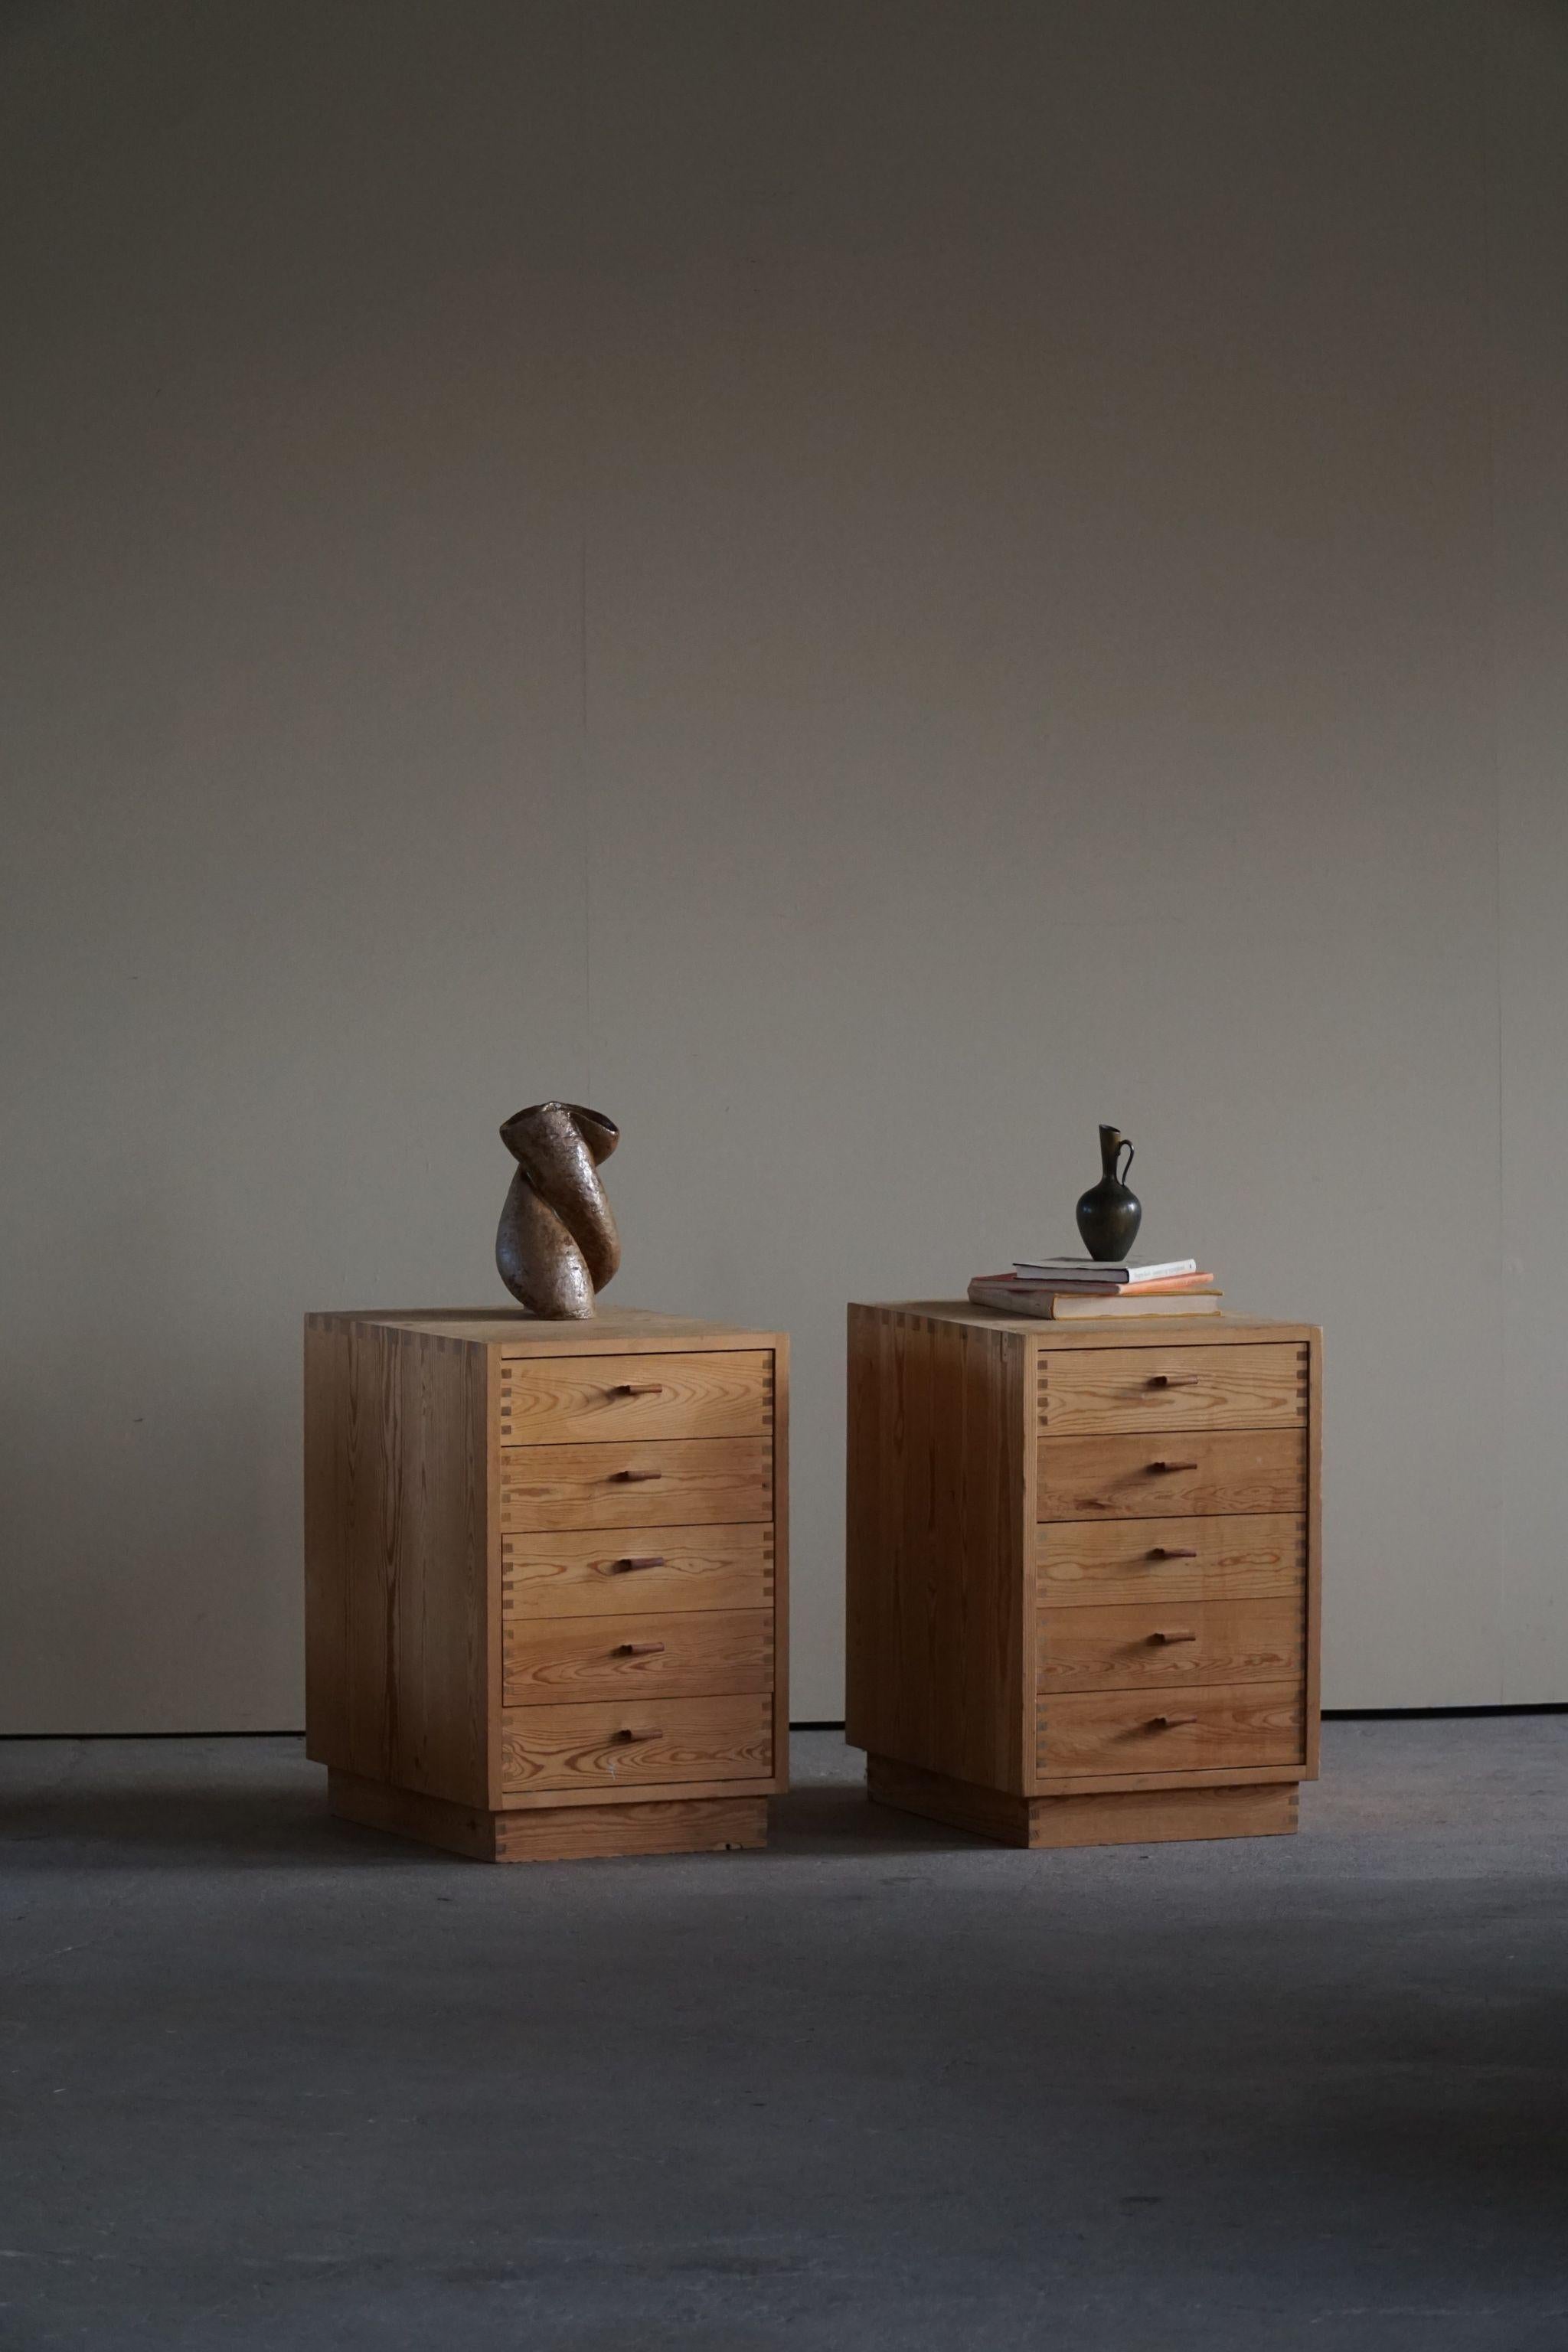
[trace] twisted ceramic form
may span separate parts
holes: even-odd
[[[580,1105],[553,1101],[530,1106],[510,1118],[499,1132],[518,1163],[498,1225],[495,1262],[507,1288],[531,1313],[548,1319],[583,1319],[595,1314],[595,1293],[610,1281],[620,1265],[620,1244],[616,1224],[597,1170],[617,1146],[620,1132],[615,1122]]]

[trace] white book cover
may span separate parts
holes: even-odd
[[[1196,1258],[1139,1265],[1104,1264],[1085,1257],[1061,1258],[1032,1262],[1014,1261],[1014,1272],[1020,1279],[1047,1282],[1055,1280],[1111,1283],[1143,1282],[1178,1277],[1199,1271]]]

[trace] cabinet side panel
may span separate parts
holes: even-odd
[[[938,1701],[934,1666],[937,1627],[930,1564],[933,1323],[922,1317],[853,1307],[850,1318],[847,1549],[847,1738],[869,1751],[924,1762],[933,1739]]]
[[[358,1776],[467,1803],[485,1804],[489,1790],[486,1694],[491,1651],[486,1638],[487,1556],[487,1397],[485,1349],[427,1334],[353,1324],[348,1329],[344,1401],[334,1436],[342,1453],[339,1481],[347,1628],[346,1751],[328,1759]]]
[[[774,1412],[773,1419],[773,1507],[774,1511],[773,1620],[774,1723],[773,1784],[780,1792],[788,1788],[790,1773],[789,1696],[790,1640],[789,1580],[789,1421],[790,1362],[788,1337],[780,1334],[775,1340],[773,1362]]]
[[[1306,1778],[1317,1779],[1320,1767],[1321,1721],[1321,1581],[1322,1331],[1314,1329],[1309,1340],[1308,1427],[1306,1516],[1307,1536],[1306,1710]]]
[[[306,1751],[312,1760],[345,1769],[351,1754],[349,1696],[350,1621],[349,1501],[349,1338],[346,1327],[325,1318],[308,1318],[304,1337],[304,1544],[306,1675]]]
[[[500,1804],[504,1776],[501,1723],[505,1664],[502,1620],[503,1570],[500,1505],[500,1420],[502,1357],[500,1348],[491,1342],[477,1351],[481,1360],[471,1368],[471,1378],[479,1384],[480,1394],[470,1393],[470,1408],[479,1418],[470,1424],[470,1442],[476,1465],[483,1465],[482,1563],[479,1600],[481,1670],[476,1685],[483,1700],[480,1735],[488,1801],[493,1809]]]
[[[852,1304],[847,1316],[846,1424],[846,1735],[849,1744],[884,1753],[898,1685],[889,1650],[891,1637],[894,1529],[887,1525],[880,1490],[882,1357],[884,1352],[884,1318]]]
[[[966,1327],[944,1335],[942,1360],[943,1398],[939,1396],[938,1441],[951,1465],[948,1491],[939,1505],[936,1565],[946,1622],[952,1721],[943,1743],[953,1761],[940,1768],[1016,1792],[1026,1790],[1033,1769],[1023,1700],[1033,1662],[1025,1637],[1026,1498],[1033,1442],[1032,1393],[1026,1397],[1026,1342],[1015,1335]],[[952,1445],[950,1414],[957,1412],[957,1444]]]
[[[487,1350],[465,1342],[405,1334],[395,1353],[396,1508],[392,1551],[395,1696],[392,1748],[393,1778],[403,1787],[475,1804],[487,1802],[489,1780],[487,1696],[491,1645],[487,1640],[488,1550]]]
[[[919,1315],[852,1314],[849,1358],[849,1738],[870,1751],[980,1784],[1022,1792],[1027,1765],[1024,1739],[1023,1573],[1028,1426],[1024,1399],[1025,1343],[1016,1333],[944,1324]]]
[[[402,1423],[397,1384],[400,1334],[355,1324],[349,1326],[345,1412],[340,1434],[344,1450],[344,1550],[347,1588],[348,1669],[347,1696],[348,1770],[366,1780],[392,1780],[397,1715],[396,1581],[398,1570],[397,1456]]]

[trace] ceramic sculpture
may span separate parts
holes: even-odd
[[[616,1123],[580,1105],[548,1100],[521,1109],[500,1127],[500,1137],[518,1163],[500,1216],[496,1243],[496,1265],[508,1290],[533,1315],[548,1319],[582,1319],[594,1316],[595,1293],[612,1279],[620,1263],[619,1237],[597,1169],[619,1143]]]

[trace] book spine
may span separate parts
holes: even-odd
[[[1055,1319],[1055,1300],[1061,1294],[1048,1293],[1027,1298],[1012,1295],[1006,1286],[972,1282],[967,1292],[972,1304],[994,1307],[999,1311],[1040,1319]]]

